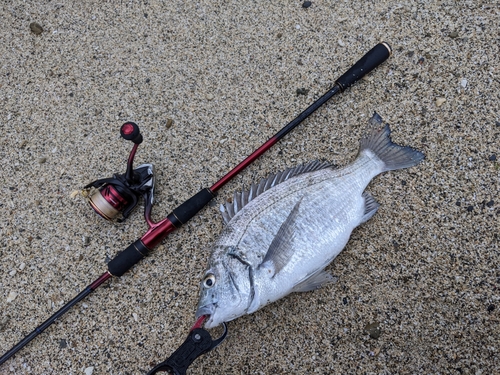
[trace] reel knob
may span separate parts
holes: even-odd
[[[120,133],[123,138],[127,140],[129,140],[136,144],[138,144],[142,143],[143,139],[142,134],[141,136],[140,131],[138,125],[132,122],[125,122],[120,129]]]

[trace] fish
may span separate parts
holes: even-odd
[[[346,245],[354,228],[370,220],[380,205],[365,189],[373,178],[382,172],[412,167],[424,160],[424,154],[418,150],[391,142],[389,125],[383,123],[382,118],[375,112],[368,122],[368,127],[360,142],[358,155],[354,161],[342,168],[337,168],[328,162],[315,161],[280,172],[251,185],[250,189],[235,193],[232,201],[222,205],[223,217],[226,224],[217,240],[211,245],[207,267],[201,279],[196,318],[205,317],[204,327],[209,329],[255,311],[294,292],[308,292],[335,280],[325,269]]]

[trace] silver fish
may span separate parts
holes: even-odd
[[[227,224],[217,241],[213,244],[206,271],[202,280],[196,317],[207,316],[205,327],[211,328],[256,310],[293,292],[303,292],[316,289],[334,278],[323,269],[337,256],[347,243],[353,229],[370,219],[380,205],[365,190],[370,181],[381,172],[414,166],[424,159],[424,155],[419,151],[391,143],[389,125],[383,125],[381,117],[376,112],[369,121],[369,128],[366,135],[361,139],[358,156],[352,163],[341,169],[335,169],[328,163],[315,162],[279,173],[261,181],[242,193],[235,193],[233,201],[226,204],[223,215]]]

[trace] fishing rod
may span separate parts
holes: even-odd
[[[134,170],[133,162],[138,146],[144,140],[137,125],[131,122],[124,123],[119,131],[124,139],[132,141],[134,145],[128,159],[126,173],[116,174],[111,178],[98,180],[86,186],[87,189],[93,189],[93,193],[89,196],[89,201],[94,210],[103,217],[109,220],[116,219],[121,213],[121,220],[125,220],[142,196],[145,203],[144,216],[149,228],[145,234],[116,255],[108,264],[108,270],[85,288],[80,293],[14,346],[0,358],[0,366],[14,355],[75,305],[86,297],[113,276],[120,277],[146,256],[173,231],[179,228],[194,216],[215,197],[216,192],[280,140],[337,93],[342,92],[382,63],[391,55],[392,51],[388,43],[383,42],[378,44],[368,52],[334,83],[332,88],[230,171],[209,188],[204,188],[176,208],[161,221],[155,223],[151,218],[151,214],[154,197],[154,169],[152,164],[143,164]],[[203,330],[200,326],[195,329]]]

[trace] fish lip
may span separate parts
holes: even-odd
[[[215,309],[215,305],[213,304],[207,304],[209,305],[205,305],[198,308],[195,314],[196,319],[204,315],[208,318],[212,315],[213,315]]]

